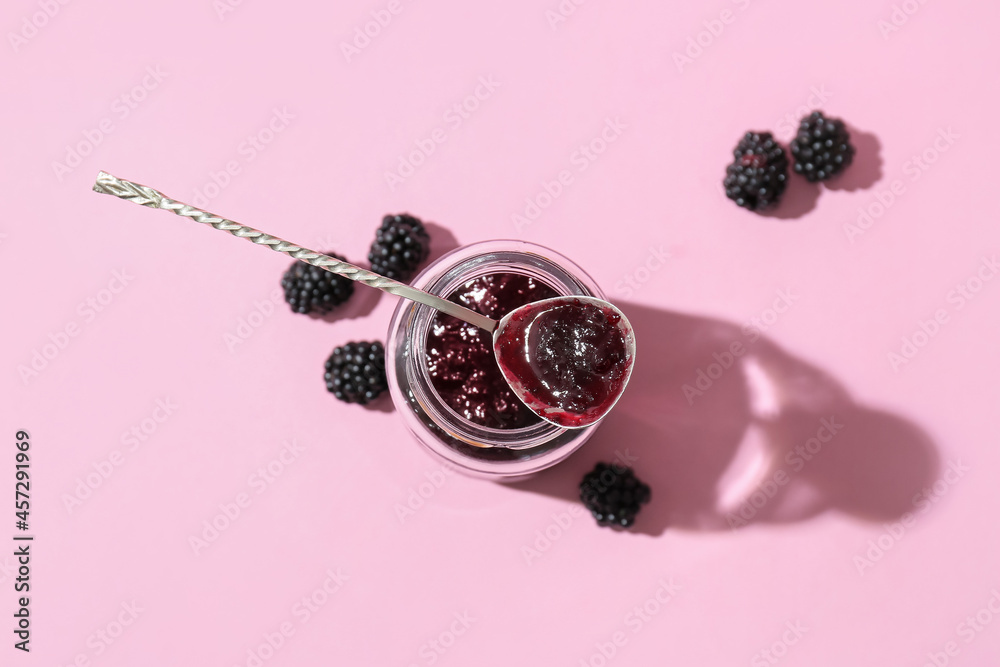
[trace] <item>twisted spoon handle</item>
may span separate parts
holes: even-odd
[[[162,193],[147,186],[121,179],[101,170],[93,187],[94,192],[107,194],[151,208],[160,208],[253,242],[325,270],[389,293],[424,304],[490,332],[494,331],[498,322],[442,298],[321,253],[291,243],[279,238],[169,198]]]

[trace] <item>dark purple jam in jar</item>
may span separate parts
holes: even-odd
[[[461,473],[502,482],[520,480],[562,461],[582,446],[598,427],[597,423],[581,428],[562,428],[539,418],[511,392],[494,357],[492,336],[422,305],[400,299],[390,323],[386,343],[389,390],[400,419],[419,444],[438,459]],[[411,282],[414,287],[449,298],[495,320],[523,305],[556,296],[605,297],[599,286],[576,264],[553,249],[518,240],[491,240],[466,245],[433,261]]]
[[[542,421],[515,396],[500,370],[494,355],[492,335],[484,330],[440,312],[432,322],[427,336],[426,351],[427,366],[433,387],[449,407],[464,418],[478,425],[498,429],[518,429]],[[514,273],[494,273],[477,278],[462,285],[447,298],[452,301],[498,321],[506,314],[525,304],[558,296],[552,288],[532,277]]]

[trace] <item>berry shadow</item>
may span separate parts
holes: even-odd
[[[364,409],[372,412],[391,413],[395,411],[394,405],[388,391],[385,392],[367,404],[360,406]]]
[[[320,315],[316,313],[310,313],[305,315],[311,319],[331,323],[343,320],[362,318],[370,315],[376,306],[382,292],[360,284],[356,284],[352,295],[346,302],[336,307],[330,312],[325,315]]]
[[[429,258],[422,264],[421,268],[430,263],[435,261],[442,256],[460,247],[460,244],[452,232],[448,229],[434,222],[424,222],[424,226],[431,238]]]
[[[657,536],[669,528],[696,531],[732,530],[751,524],[778,524],[798,522],[834,509],[860,519],[876,522],[896,520],[913,509],[913,497],[937,478],[940,463],[936,447],[921,428],[901,416],[856,402],[835,378],[764,338],[745,335],[739,326],[723,321],[663,311],[630,304],[620,304],[636,330],[640,360],[622,400],[589,441],[567,461],[511,487],[578,502],[578,483],[597,461],[625,460],[633,466],[638,477],[652,488],[652,500],[641,510],[631,531]]]
[[[780,219],[799,219],[816,207],[820,194],[820,188],[818,184],[810,182],[789,169],[788,183],[781,199],[776,205],[759,213],[765,217]]]
[[[842,190],[851,192],[870,188],[882,178],[882,170],[881,143],[875,135],[847,125],[852,144],[855,148],[855,155],[851,165],[846,168],[844,172],[824,183],[825,187],[831,190],[838,191]]]

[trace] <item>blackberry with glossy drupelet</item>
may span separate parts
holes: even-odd
[[[739,206],[755,211],[764,210],[778,202],[787,185],[789,161],[783,148],[769,132],[750,132],[745,134],[733,151],[734,160],[727,168],[724,182],[725,194]]]
[[[335,348],[325,364],[325,372],[324,377],[327,388],[339,400],[349,403],[365,404],[373,400],[389,388],[385,368],[385,352],[383,344],[378,341],[348,342],[350,343]]]
[[[305,314],[313,313],[325,315],[348,300],[354,291],[354,281],[301,261],[295,261],[283,275],[281,283],[286,301],[294,312]],[[326,254],[339,260],[346,261],[344,257],[332,252]]]
[[[828,118],[820,111],[816,111],[801,120],[797,134],[790,144],[790,150],[794,160],[794,172],[805,176],[811,183],[826,180],[840,173],[852,163],[856,151],[850,140],[850,135],[842,119]]]
[[[618,465],[598,462],[592,471],[585,475],[580,485],[580,499],[600,525],[626,528],[632,525],[643,504],[649,502],[651,495],[650,488],[636,477],[632,469]]]
[[[376,237],[370,248],[368,257],[372,271],[401,282],[408,282],[415,274],[421,263],[427,259],[430,249],[430,237],[421,220],[409,214],[384,215],[382,223],[376,233]]]

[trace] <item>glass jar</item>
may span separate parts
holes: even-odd
[[[418,442],[455,469],[470,475],[501,481],[521,479],[559,462],[576,450],[592,435],[598,424],[581,429],[565,429],[540,420],[522,428],[496,429],[473,423],[451,409],[434,388],[428,370],[425,349],[430,326],[439,311],[407,300],[400,300],[389,326],[386,349],[386,364],[390,393],[395,407]],[[493,240],[464,246],[439,258],[418,275],[411,284],[418,288],[446,298],[467,282],[488,274],[513,273],[529,276],[547,285],[560,295],[579,295],[606,298],[599,287],[581,268],[560,254],[542,246],[516,240]]]

